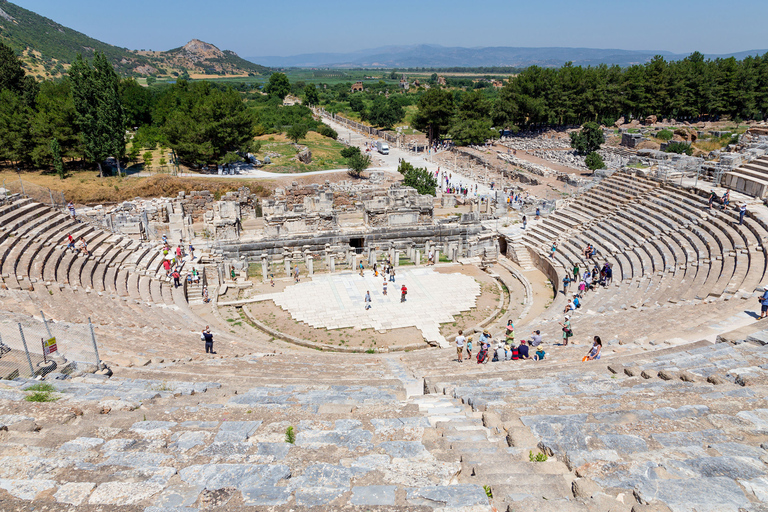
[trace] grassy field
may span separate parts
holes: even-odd
[[[148,177],[131,177],[125,178],[111,177],[99,178],[97,171],[82,171],[70,174],[66,179],[62,180],[53,173],[40,171],[23,171],[21,177],[25,183],[25,187],[29,188],[29,183],[63,192],[66,199],[76,203],[90,205],[115,203],[133,199],[137,197],[176,197],[179,191],[208,190],[217,197],[229,191],[235,191],[242,186],[248,186],[252,192],[264,197],[270,195],[273,187],[271,183],[263,180],[257,181],[250,179],[229,179],[180,177],[172,177],[168,175],[159,175]],[[4,179],[15,187],[20,177],[16,172],[4,169],[0,174],[0,186]]]
[[[300,141],[300,145],[308,147],[312,153],[312,163],[304,164],[295,159],[297,151],[294,145],[282,134],[266,135],[256,138],[264,143],[257,157],[261,159],[269,155],[273,164],[266,165],[262,170],[273,172],[309,172],[314,171],[346,168],[346,160],[340,156],[340,152],[346,146],[336,141],[313,132],[309,132],[304,140]]]

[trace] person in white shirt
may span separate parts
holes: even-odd
[[[455,339],[457,352],[457,359],[459,363],[463,362],[463,355],[464,347],[466,339],[463,335],[463,331],[459,329],[458,335]]]

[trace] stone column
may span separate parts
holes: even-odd
[[[369,266],[373,267],[374,262],[375,264],[377,260],[377,253],[376,249],[371,249],[369,255]]]
[[[291,277],[291,263],[290,259],[286,256],[284,259],[284,263],[287,277]]]
[[[264,253],[266,254],[262,254],[261,258],[262,272],[263,282],[266,282],[268,277],[269,271],[269,258],[268,254]]]
[[[393,266],[398,267],[399,265],[399,251],[397,250],[393,250],[394,255],[393,258],[393,263],[392,261]]]
[[[393,246],[393,248],[390,249],[390,259],[391,263],[393,266],[396,265],[396,251]]]
[[[313,258],[310,254],[307,258],[306,263],[308,271],[308,275],[311,276],[313,275]]]
[[[420,265],[420,260],[421,254],[419,250],[415,250],[415,265],[418,266]]]
[[[329,268],[330,273],[334,273],[335,271],[335,257],[332,255],[330,255],[329,258]]]
[[[434,253],[434,263],[435,265],[439,263],[439,257],[440,253],[439,249],[435,248]]]

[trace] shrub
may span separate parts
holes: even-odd
[[[685,154],[689,156],[693,155],[693,150],[690,145],[683,142],[671,142],[664,148],[664,152],[670,153]]]
[[[538,453],[534,455],[532,451],[529,451],[529,458],[530,462],[544,462],[548,460],[548,456],[544,453]]]
[[[606,167],[604,162],[601,156],[596,152],[591,152],[586,156],[585,161],[586,166],[591,170],[594,171],[598,169],[603,169]]]
[[[338,138],[338,133],[329,126],[323,123],[321,123],[318,128],[317,131],[320,135],[331,138],[335,140]]]
[[[660,131],[656,134],[656,138],[657,138],[663,141],[670,141],[673,137],[673,132],[669,130],[665,129]]]
[[[51,384],[42,382],[32,385],[24,390],[33,392],[26,396],[24,400],[31,402],[52,402],[59,399],[51,394],[56,390]]]

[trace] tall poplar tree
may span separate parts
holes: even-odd
[[[119,78],[114,69],[103,53],[97,53],[92,66],[78,54],[69,71],[73,101],[77,112],[77,122],[83,137],[84,151],[89,160],[97,164],[103,178],[102,162],[111,155],[117,159],[118,173],[121,172],[119,160],[125,153],[125,121],[118,88]]]

